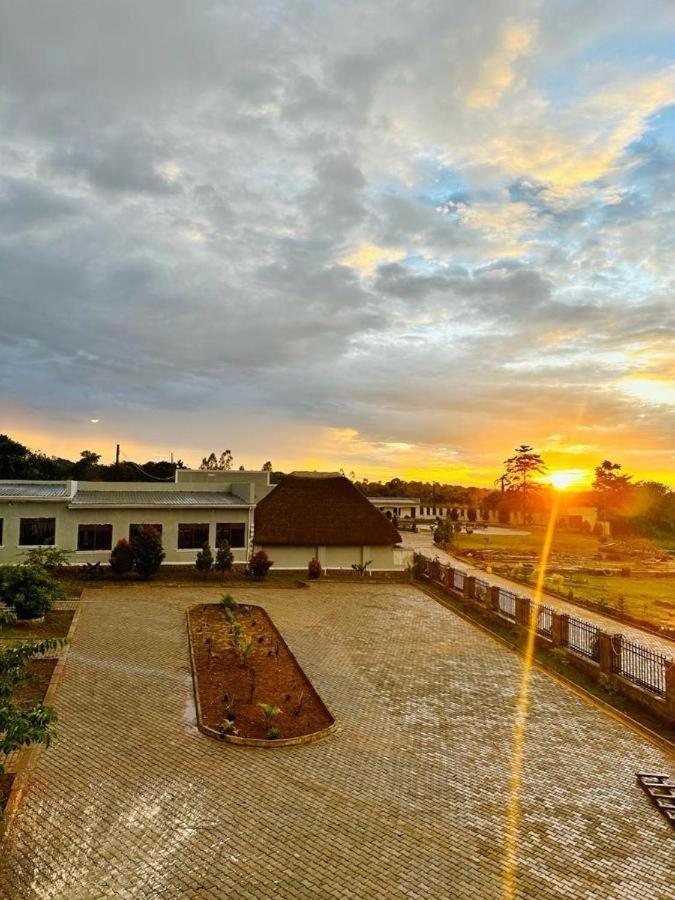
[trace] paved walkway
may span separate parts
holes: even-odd
[[[561,612],[567,613],[601,626],[608,633],[623,633],[628,639],[669,657],[675,659],[675,644],[671,641],[634,626],[629,625],[558,598],[546,593],[543,603]],[[488,574],[482,569],[435,546],[429,533],[405,534],[404,545],[431,558],[437,556],[442,563],[450,565],[468,574],[515,592],[521,596],[534,597],[535,589],[495,574]]]
[[[3,898],[272,898],[432,898],[500,899],[505,810],[509,787],[509,757],[521,659],[411,586],[319,585],[305,590],[249,589],[236,592],[239,600],[264,604],[342,726],[341,732],[312,746],[265,751],[227,747],[205,737],[195,730],[184,616],[186,605],[218,597],[212,588],[125,587],[86,591],[78,631],[70,652],[58,700],[60,735],[42,756],[1,855],[0,894]],[[535,900],[675,897],[672,832],[635,783],[636,771],[673,771],[663,752],[540,672],[534,672],[523,786],[523,816],[518,855],[518,897]]]

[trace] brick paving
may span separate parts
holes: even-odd
[[[187,605],[218,597],[213,588],[135,586],[87,591],[57,702],[61,722],[58,741],[42,754],[19,813],[1,851],[0,894],[3,898],[319,898],[466,898],[488,900],[500,898],[505,809],[508,797],[509,757],[521,659],[411,586],[320,584],[309,589],[237,590],[237,598],[266,607],[343,728],[317,745],[266,751],[224,746],[201,735],[195,728],[184,614]],[[635,783],[636,770],[673,771],[665,753],[539,671],[534,673],[523,785],[523,817],[518,850],[518,896],[522,898],[660,898],[675,897],[672,831]]]
[[[566,613],[600,626],[605,631],[612,634],[622,633],[626,638],[665,656],[675,659],[675,644],[668,639],[643,630],[636,626],[631,626],[612,618],[566,601],[550,594],[545,594],[542,602],[559,612]],[[494,585],[498,585],[515,592],[519,595],[533,598],[535,593],[534,588],[511,580],[502,576],[487,573],[478,567],[435,546],[430,533],[405,534],[405,542],[408,547],[433,559],[436,555],[441,562]]]

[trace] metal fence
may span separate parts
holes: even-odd
[[[487,603],[490,597],[491,588],[489,583],[484,580],[476,578],[475,581],[475,598],[483,603]]]
[[[666,697],[666,673],[669,662],[666,657],[625,639],[622,635],[615,635],[612,639],[612,669],[614,673],[661,697]]]
[[[568,622],[568,640],[567,644],[570,649],[592,660],[597,660],[599,656],[599,628],[585,621],[569,615]]]
[[[465,574],[461,571],[454,569],[453,572],[453,587],[460,591],[464,591]]]
[[[500,614],[514,621],[516,617],[516,594],[500,587],[499,592],[499,608],[498,610]]]
[[[537,627],[537,633],[551,639],[552,633],[553,610],[550,606],[540,605],[538,610]]]

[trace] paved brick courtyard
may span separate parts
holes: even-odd
[[[144,586],[87,591],[57,702],[61,722],[59,740],[43,754],[1,856],[0,895],[7,898],[428,897],[490,900],[500,897],[504,818],[508,792],[510,742],[521,659],[410,586],[319,585],[308,590],[256,589],[237,591],[238,600],[264,604],[343,728],[338,734],[309,747],[260,751],[223,746],[199,734],[195,727],[184,617],[185,606],[219,596],[213,588],[164,588]],[[530,898],[666,898],[675,896],[672,832],[634,783],[636,770],[673,771],[673,761],[636,734],[536,671],[525,765],[523,816],[519,849],[519,896]]]

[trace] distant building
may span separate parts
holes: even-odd
[[[167,564],[191,564],[205,542],[217,547],[225,538],[230,542],[236,562],[245,562],[249,556],[255,503],[272,489],[267,472],[176,470],[175,482],[95,482],[75,481],[51,482],[29,481],[0,481],[0,564],[20,561],[22,552],[34,546],[56,546],[73,552],[72,564],[108,561],[112,547],[122,538],[129,539],[142,525],[154,525],[161,533]]]
[[[274,562],[275,569],[291,569],[306,568],[309,559],[317,558],[323,567],[329,569],[347,568],[370,561],[372,570],[390,570],[403,568],[403,551],[397,547],[402,537],[388,518],[383,514],[345,477],[337,473],[295,472],[288,476],[270,493],[259,502],[255,511],[254,550],[264,549]]]

